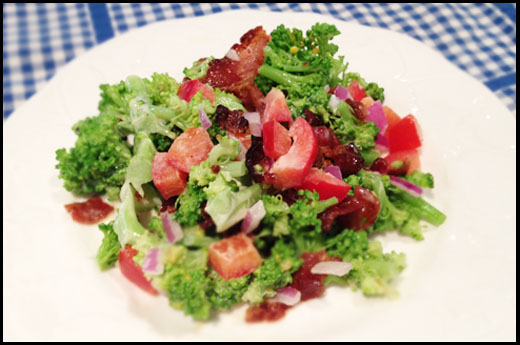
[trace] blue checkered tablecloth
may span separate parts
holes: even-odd
[[[78,3],[66,4],[30,3],[3,3],[3,113],[4,119],[36,92],[66,63],[100,43],[125,32],[160,20],[198,16],[219,12],[247,8],[265,11],[302,12],[315,12],[346,21],[389,29],[410,35],[442,53],[445,57],[486,85],[501,99],[508,108],[516,113],[516,4],[396,4],[379,3],[375,4],[310,3],[268,4],[243,3],[238,4],[200,3],[169,4],[163,3],[132,4]]]

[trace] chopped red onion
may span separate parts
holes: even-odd
[[[389,175],[390,181],[391,184],[405,191],[414,196],[418,197],[422,194],[423,190],[418,186],[408,181],[392,175]]]
[[[231,49],[226,53],[225,57],[226,57],[234,61],[240,61],[240,58],[237,53],[234,49]]]
[[[348,96],[350,96],[350,95],[348,90],[342,86],[340,85],[338,85],[335,90],[335,91],[334,95],[338,98],[344,101],[345,101],[349,98],[353,98]]]
[[[262,136],[262,125],[260,116],[259,112],[248,112],[243,114],[244,118],[248,120],[250,131],[253,136],[260,137]]]
[[[325,170],[325,172],[329,173],[340,180],[342,180],[342,176],[341,169],[337,166],[333,165],[329,165]]]
[[[376,127],[380,129],[380,133],[383,134],[385,131],[388,125],[388,123],[385,115],[383,109],[381,102],[378,100],[371,105],[367,108],[368,114],[367,112],[366,120],[376,123]]]
[[[277,302],[285,304],[289,306],[292,306],[300,302],[301,298],[301,292],[298,290],[294,288],[290,287],[285,287],[285,288],[278,290],[277,293],[274,298],[270,299],[270,301],[275,302]]]
[[[348,273],[352,268],[352,264],[348,262],[328,261],[323,261],[325,262],[320,262],[313,266],[311,270],[311,274],[324,274],[331,275],[342,276]]]
[[[329,105],[335,114],[337,112],[337,108],[341,100],[337,97],[335,95],[331,95],[329,102],[328,106]]]
[[[381,155],[382,156],[387,156],[385,155],[389,154],[389,150],[387,146],[379,145],[376,142],[375,148]]]
[[[151,248],[147,253],[143,263],[143,267],[142,268],[144,273],[158,275],[162,274],[164,270],[164,266],[160,260],[161,254],[161,250],[158,248]]]
[[[182,231],[182,229],[179,223],[173,220],[169,213],[166,212],[161,215],[163,226],[169,242],[174,243],[182,239],[184,235]]]
[[[264,217],[266,213],[266,211],[262,200],[259,200],[248,210],[244,220],[242,221],[241,231],[247,234],[251,232],[258,227],[261,221]]]
[[[207,115],[202,104],[199,104],[199,119],[201,123],[203,129],[207,130],[212,124]]]

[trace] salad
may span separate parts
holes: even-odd
[[[184,80],[176,80],[167,74],[155,73],[149,78],[130,76],[118,84],[100,86],[99,114],[80,121],[72,127],[78,137],[74,147],[56,150],[57,168],[66,189],[74,194],[90,197],[89,201],[65,205],[75,221],[97,224],[115,209],[100,197],[119,205],[115,220],[98,225],[104,236],[96,256],[101,271],[117,267],[128,280],[152,295],[166,294],[171,306],[198,320],[207,320],[220,311],[228,310],[238,304],[247,303],[246,321],[277,321],[292,306],[323,295],[328,285],[345,285],[368,296],[391,296],[397,293],[392,281],[407,267],[405,253],[385,252],[377,238],[378,232],[395,231],[419,241],[423,240],[422,230],[426,223],[439,227],[445,220],[445,215],[421,197],[423,190],[435,187],[433,175],[420,169],[421,129],[414,115],[399,116],[385,102],[384,88],[349,70],[344,56],[337,56],[338,46],[331,41],[340,33],[334,25],[317,23],[305,32],[281,25],[269,34],[260,26],[245,33],[223,58],[203,57],[184,69]]]

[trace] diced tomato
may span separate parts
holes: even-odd
[[[228,280],[246,275],[252,273],[256,268],[262,264],[262,259],[259,253],[255,247],[252,239],[243,233],[240,233],[231,237],[223,239],[210,245],[208,250],[209,254],[209,263],[224,279]]]
[[[198,165],[208,157],[209,153],[213,147],[213,144],[209,135],[203,128],[197,127],[193,127],[188,129],[175,139],[168,151],[168,159],[171,165],[180,170],[188,174],[192,165]]]
[[[303,182],[302,188],[307,190],[316,191],[320,195],[320,200],[326,200],[335,196],[340,202],[345,198],[351,187],[350,185],[328,173],[316,168],[311,168],[308,174],[305,178]]]
[[[202,93],[203,97],[209,100],[214,104],[216,99],[216,95],[214,91],[209,87],[201,82],[202,81],[195,79],[197,80],[189,80],[183,83],[179,88],[177,94],[180,98],[188,102],[190,102],[193,97],[200,91]]]
[[[395,124],[389,129],[385,132],[388,139],[390,152],[395,152],[414,149],[421,147],[421,133],[419,125],[416,119],[413,115],[408,115]]]
[[[274,187],[280,189],[296,187],[301,186],[305,177],[309,171],[316,157],[318,149],[318,145],[315,133],[309,123],[304,118],[300,117],[290,126],[289,134],[293,141],[292,145],[287,153],[279,158],[274,164],[271,171],[275,176]]]
[[[138,251],[128,244],[125,247],[120,249],[118,258],[119,260],[119,266],[122,273],[126,278],[138,286],[145,291],[153,295],[157,295],[158,293],[156,289],[152,286],[150,281],[145,277],[143,272],[140,266],[139,266],[133,261],[133,257],[138,254]]]
[[[408,173],[412,172],[420,169],[420,162],[419,153],[417,149],[411,149],[413,150],[400,151],[396,152],[392,152],[384,159],[387,161],[389,170],[392,162],[399,160],[404,162],[405,160],[409,160],[410,164],[408,169]]]
[[[387,130],[392,126],[401,120],[400,116],[396,113],[389,107],[385,105],[383,108],[384,113],[387,120],[388,125]]]
[[[358,102],[362,100],[363,98],[367,97],[367,95],[365,91],[362,86],[361,86],[357,80],[354,80],[348,85],[347,90],[348,90],[350,95],[352,96],[353,100]]]
[[[173,196],[180,195],[185,188],[186,187],[187,173],[183,172],[179,170],[169,163],[168,157],[168,153],[164,152],[157,152],[154,157],[152,168],[152,176],[154,184],[166,201]]]
[[[285,122],[292,123],[292,116],[287,104],[284,93],[278,89],[274,88],[265,96],[265,108],[262,121],[264,123],[274,120],[281,122]]]
[[[289,135],[289,131],[282,125],[278,122],[273,120],[264,123],[262,127],[262,132],[264,149],[265,155],[271,158],[277,159],[285,154],[289,151],[291,144],[291,139]]]

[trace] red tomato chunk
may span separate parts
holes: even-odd
[[[70,213],[74,221],[84,224],[93,224],[97,223],[103,219],[115,209],[112,206],[106,203],[99,197],[91,198],[85,202],[81,202],[73,203],[65,205],[66,210]]]
[[[264,148],[265,155],[273,159],[277,159],[285,154],[289,151],[291,144],[291,139],[289,135],[289,131],[282,125],[276,121],[269,121],[264,123],[262,127],[262,132]]]
[[[335,196],[340,202],[345,198],[351,187],[345,182],[322,170],[315,168],[311,168],[309,174],[305,177],[302,188],[307,190],[316,191],[319,195],[321,200],[326,200]]]
[[[186,186],[187,174],[179,170],[169,163],[168,158],[168,154],[165,152],[157,152],[154,157],[152,169],[152,176],[154,184],[161,194],[166,200],[174,196],[180,195]]]
[[[209,135],[203,128],[197,127],[193,127],[188,129],[175,139],[168,152],[168,159],[171,165],[188,174],[192,165],[198,165],[208,157],[209,153],[213,147],[213,144]]]
[[[262,264],[262,259],[254,245],[252,239],[241,233],[219,241],[209,246],[209,263],[224,279],[229,280],[233,278],[237,278],[251,273],[259,266]]]
[[[190,80],[183,83],[179,88],[177,94],[180,98],[188,102],[190,102],[193,97],[200,91],[202,93],[203,97],[209,100],[214,104],[216,98],[216,94],[211,88],[204,84],[199,80]]]
[[[391,153],[401,151],[408,150],[412,150],[420,147],[422,139],[419,125],[416,119],[413,115],[408,115],[394,124],[386,131],[386,135],[388,139],[389,145],[389,149]]]

